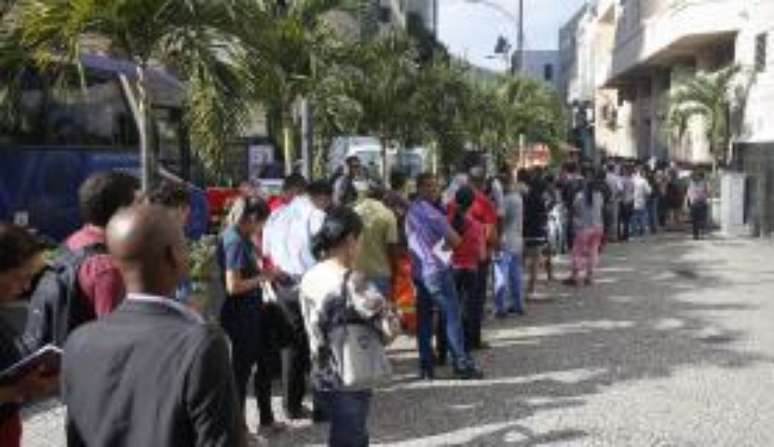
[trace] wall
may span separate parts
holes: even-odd
[[[524,65],[521,74],[536,80],[546,82],[558,90],[560,86],[560,65],[559,60],[560,56],[558,51],[554,50],[527,50],[524,54]],[[552,80],[545,79],[545,68],[547,65],[551,66],[552,74]],[[514,52],[514,57],[518,57],[518,52]]]

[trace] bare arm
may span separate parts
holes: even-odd
[[[261,284],[261,278],[259,277],[244,279],[239,271],[231,270],[226,270],[226,290],[229,295],[240,295],[259,289]]]

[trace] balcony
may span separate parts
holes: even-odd
[[[697,49],[732,43],[737,32],[741,29],[744,22],[745,4],[736,0],[692,0],[694,1],[673,2],[659,11],[652,12],[650,17],[637,21],[626,18],[626,13],[619,19],[611,75],[606,84],[614,85],[626,82],[627,78],[636,77],[641,70],[671,64],[676,60],[692,57]]]

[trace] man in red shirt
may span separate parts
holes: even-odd
[[[473,189],[474,197],[466,216],[478,223],[483,228],[485,247],[485,252],[479,262],[476,291],[472,294],[474,298],[474,306],[470,309],[473,313],[471,317],[471,349],[480,349],[485,346],[481,337],[481,327],[487,292],[487,283],[489,276],[492,254],[494,252],[497,239],[496,233],[499,219],[496,207],[488,197],[482,191],[485,179],[483,169],[475,167],[470,170],[470,182]],[[456,210],[456,203],[452,202],[449,206],[448,212],[450,217],[454,215]]]
[[[138,179],[128,174],[119,172],[100,172],[90,176],[80,187],[78,196],[81,215],[85,225],[69,237],[65,243],[67,249],[75,251],[89,247],[100,246],[105,247],[105,228],[112,217],[119,210],[132,204],[135,200],[139,185]],[[95,318],[108,314],[119,305],[125,294],[124,282],[120,272],[112,257],[108,253],[93,254],[84,261],[78,272],[78,283],[80,296],[87,300]]]
[[[474,331],[480,331],[481,323],[480,319],[482,302],[479,292],[479,269],[481,261],[485,256],[486,246],[484,227],[475,219],[470,216],[470,210],[475,200],[475,191],[468,186],[462,186],[456,193],[454,202],[456,210],[450,217],[452,226],[457,233],[462,236],[462,243],[453,250],[452,259],[456,284],[462,307],[464,309],[463,326],[465,341],[465,346],[468,351],[475,347],[476,343],[480,341],[480,335]],[[446,353],[440,352],[439,356],[443,357]]]

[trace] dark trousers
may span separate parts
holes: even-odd
[[[239,401],[244,413],[247,394],[247,385],[252,374],[254,385],[254,389],[259,411],[260,425],[265,426],[275,423],[271,403],[271,393],[274,362],[271,347],[267,345],[268,337],[271,331],[263,314],[260,303],[256,300],[230,298],[224,303],[221,314],[221,323],[232,344],[232,365]]]
[[[306,390],[307,377],[310,369],[310,354],[307,335],[305,329],[300,304],[297,298],[289,298],[285,297],[278,302],[293,330],[292,342],[282,350],[283,407],[289,416],[298,416],[302,410],[302,403]]]
[[[328,393],[328,406],[330,413],[330,428],[328,446],[333,447],[367,447],[369,443],[369,436],[367,424],[372,395],[372,391],[350,391],[336,390]]]
[[[472,300],[471,300],[469,309],[471,314],[470,318],[471,346],[474,350],[480,348],[482,343],[482,324],[488,291],[489,280],[492,273],[491,266],[491,259],[487,259],[479,263],[479,268],[476,277],[477,286],[474,291]]]
[[[480,346],[481,336],[481,322],[483,311],[483,298],[479,293],[479,272],[475,270],[460,269],[455,271],[455,280],[460,301],[464,337],[466,350],[469,352],[471,347],[475,347],[477,342]]]
[[[633,212],[633,203],[621,203],[620,207],[620,215],[618,229],[618,236],[619,240],[624,241],[628,241],[630,238],[631,223]]]
[[[691,205],[691,218],[693,234],[694,239],[699,239],[706,230],[708,210],[708,205],[705,203],[697,203]]]

